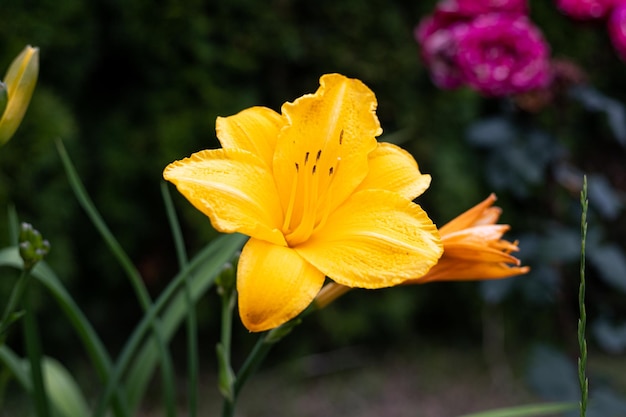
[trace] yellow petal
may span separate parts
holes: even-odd
[[[483,201],[455,218],[443,226],[439,229],[442,236],[464,229],[477,224],[483,224],[487,221],[493,220],[493,222],[497,221],[500,211],[499,209],[491,210],[490,206],[496,201],[496,197],[493,193]]]
[[[217,136],[223,148],[228,149],[239,149],[248,151],[256,155],[264,161],[268,167],[272,168],[273,155],[279,131],[284,124],[284,120],[282,116],[269,108],[261,107],[253,107],[244,110],[237,114],[229,117],[218,117],[216,121],[216,128]]]
[[[171,163],[164,170],[164,178],[176,185],[179,191],[198,209],[209,217],[214,228],[219,231],[227,233],[237,232],[280,245],[286,244],[283,236],[279,229],[282,222],[282,211],[279,205],[273,178],[266,165],[257,156],[245,151],[217,149],[198,152],[185,159]]]
[[[417,163],[411,154],[398,146],[389,143],[381,142],[375,150],[369,154],[369,171],[367,176],[356,190],[371,189],[383,189],[396,192],[408,199],[412,200],[419,196],[429,187],[431,180],[430,175],[420,173]]]
[[[504,278],[527,273],[531,269],[527,266],[522,267],[509,265],[503,262],[499,263],[487,262],[486,263],[450,258],[444,255],[441,259],[425,276],[415,279],[406,281],[405,284],[421,284],[436,281],[459,281],[480,280]]]
[[[11,64],[4,79],[7,87],[7,102],[6,107],[0,119],[0,146],[9,140],[19,126],[27,109],[35,87],[38,76],[39,66],[39,49],[27,46]]]
[[[305,309],[313,300],[321,288],[325,279],[324,274],[307,262],[292,249],[287,247],[275,245],[252,238],[247,242],[242,251],[239,262],[237,276],[237,285],[240,317],[243,323],[248,330],[255,332],[267,330],[278,326],[292,319]]]
[[[378,146],[375,137],[382,132],[380,125],[375,113],[376,99],[372,91],[359,80],[347,78],[338,74],[328,74],[320,78],[320,87],[315,94],[306,95],[291,103],[285,103],[281,110],[287,121],[287,125],[280,133],[274,157],[274,172],[283,207],[294,206],[292,228],[307,216],[306,211],[324,212],[325,208],[310,204],[312,189],[315,194],[312,198],[318,202],[324,201],[328,211],[333,209],[348,197],[365,177],[367,173],[368,154]]]
[[[379,288],[396,285],[409,278],[423,275],[436,263],[442,252],[442,247],[437,230],[425,212],[417,205],[395,193],[384,190],[364,190],[355,194],[333,213],[324,226],[313,234],[308,241],[294,248],[303,257],[336,282],[350,287]]]

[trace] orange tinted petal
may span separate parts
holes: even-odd
[[[425,276],[404,282],[407,284],[420,284],[437,281],[460,281],[479,280],[496,279],[509,277],[527,273],[531,269],[527,266],[522,267],[516,266],[512,266],[505,263],[483,262],[476,262],[447,257],[445,254],[438,263],[432,268],[428,272]]]
[[[465,229],[474,225],[483,219],[484,211],[488,209],[496,200],[496,196],[493,193],[483,201],[455,218],[440,228],[439,229],[442,236],[461,230]],[[489,219],[493,219],[495,211],[490,211],[486,218]],[[494,220],[498,220],[496,216]]]

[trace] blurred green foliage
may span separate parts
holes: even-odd
[[[481,343],[483,300],[498,305],[511,343],[529,343],[535,339],[575,343],[578,208],[579,172],[595,173],[607,187],[601,196],[613,195],[613,217],[602,215],[602,208],[590,219],[599,247],[610,244],[617,256],[598,262],[590,284],[591,316],[614,321],[626,313],[610,280],[594,280],[605,266],[624,258],[626,170],[626,155],[606,117],[610,110],[590,109],[580,97],[555,101],[535,114],[519,110],[511,102],[486,99],[469,90],[441,91],[432,86],[413,37],[413,27],[433,8],[435,1],[394,1],[184,0],[30,0],[0,3],[0,67],[4,68],[27,43],[41,48],[40,81],[25,120],[13,139],[0,150],[0,240],[6,245],[6,206],[14,203],[23,220],[34,222],[53,244],[48,260],[114,348],[140,313],[128,284],[71,194],[53,142],[63,140],[97,206],[142,273],[151,291],[158,292],[177,268],[159,188],[162,170],[168,163],[202,149],[218,146],[213,121],[257,104],[279,110],[281,104],[317,89],[319,75],[334,71],[363,80],[379,97],[378,115],[384,130],[383,139],[399,143],[414,154],[422,171],[433,175],[432,186],[419,201],[440,226],[496,190],[504,210],[503,220],[521,240],[521,259],[534,268],[530,276],[494,283],[437,284],[350,294],[308,322],[301,337],[286,343],[292,348],[378,341],[404,343],[429,337],[465,343]],[[531,0],[532,18],[545,33],[555,56],[578,65],[593,88],[619,102],[626,102],[624,67],[612,50],[602,25],[576,23],[559,14],[551,1]],[[216,235],[207,219],[177,195],[189,248],[193,252]],[[200,304],[200,320],[206,334],[216,334],[217,297]],[[48,326],[52,349],[72,350],[66,339],[68,330],[51,315]],[[44,296],[40,297],[41,309],[55,311]],[[625,277],[606,272],[623,285]],[[244,334],[240,343],[250,343]]]

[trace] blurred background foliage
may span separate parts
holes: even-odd
[[[27,43],[41,48],[40,79],[25,120],[13,139],[0,150],[0,218],[6,218],[6,208],[13,203],[22,219],[33,223],[53,245],[48,260],[115,352],[140,313],[129,285],[70,192],[54,143],[63,140],[98,208],[139,268],[152,292],[157,294],[177,268],[159,188],[164,165],[198,150],[219,146],[214,134],[214,120],[257,104],[279,110],[282,103],[316,90],[321,73],[336,72],[361,79],[377,94],[384,140],[401,144],[415,155],[422,171],[433,175],[432,187],[419,200],[439,226],[495,191],[504,210],[502,222],[512,224],[509,240],[520,239],[522,261],[533,268],[528,276],[487,283],[441,283],[376,291],[354,291],[303,324],[298,337],[286,339],[277,349],[290,355],[363,343],[382,349],[426,343],[453,343],[460,348],[484,344],[514,355],[525,353],[538,341],[576,355],[576,335],[580,216],[579,195],[583,173],[589,174],[590,212],[588,308],[593,347],[616,355],[626,350],[626,215],[626,118],[621,103],[626,102],[625,64],[614,53],[602,24],[576,22],[558,13],[552,1],[530,0],[532,18],[549,40],[554,57],[565,61],[583,82],[542,106],[531,108],[519,101],[486,99],[467,89],[442,91],[433,86],[419,56],[412,30],[419,20],[432,11],[435,1],[367,0],[299,2],[286,0],[28,0],[0,3],[0,67],[4,69]],[[46,349],[53,354],[76,354],[73,336],[48,298],[42,293],[39,307],[46,316]],[[190,253],[194,252],[215,236],[208,220],[176,194]],[[211,352],[217,336],[217,298],[204,301],[199,307],[203,342]],[[255,338],[240,330],[236,335],[235,356],[245,354]],[[1,279],[0,297],[5,300],[13,280]],[[0,220],[0,243],[8,245],[6,222]]]

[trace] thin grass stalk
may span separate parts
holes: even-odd
[[[578,360],[578,372],[581,397],[579,404],[580,413],[580,417],[585,417],[586,413],[588,398],[588,379],[586,375],[587,357],[586,324],[587,319],[586,315],[585,298],[586,289],[585,268],[585,259],[587,228],[588,197],[587,192],[587,179],[585,175],[583,178],[583,185],[580,198],[582,210],[581,221],[581,249],[580,270],[579,303],[580,317],[578,321],[578,339],[580,352],[580,356]]]
[[[148,311],[152,305],[152,301],[139,273],[100,215],[87,193],[61,141],[57,140],[57,147],[68,177],[71,186],[79,202],[128,277],[144,312]],[[171,357],[165,345],[156,317],[151,326],[160,351],[163,388],[165,393],[164,400],[168,417],[176,416],[174,393],[174,375]]]
[[[198,351],[197,320],[196,316],[195,303],[193,303],[191,291],[191,274],[188,274],[185,280],[184,293],[187,306],[187,318],[186,322],[187,338],[188,384],[188,413],[189,417],[195,417],[197,414],[197,401],[199,356]],[[166,183],[162,181],[161,186],[161,190],[167,215],[173,238],[180,269],[184,269],[188,264],[188,258],[179,221],[174,206],[169,189]]]

